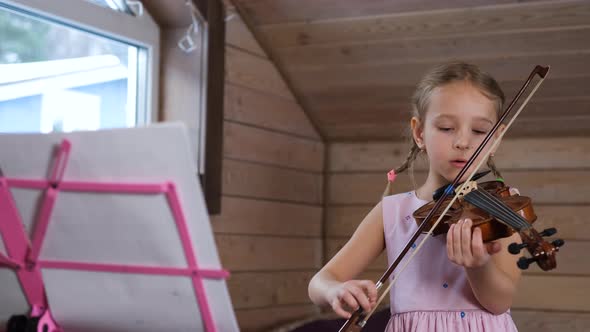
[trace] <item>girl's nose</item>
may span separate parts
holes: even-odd
[[[458,134],[455,139],[454,146],[456,149],[465,150],[469,149],[470,147],[469,138],[466,136],[468,135]]]

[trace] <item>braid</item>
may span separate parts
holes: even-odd
[[[487,165],[490,169],[496,178],[502,179],[502,176],[500,172],[496,167],[491,155],[488,157],[487,164]]]
[[[420,149],[414,141],[412,141],[413,143],[409,153],[408,154],[406,160],[399,167],[395,169],[395,173],[398,174],[404,171],[409,168],[417,157],[421,150]]]
[[[412,139],[412,146],[409,152],[405,161],[398,168],[394,169],[395,174],[399,174],[404,171],[408,169],[413,163],[421,151],[421,150]],[[382,197],[393,195],[392,181],[388,181],[384,192]]]

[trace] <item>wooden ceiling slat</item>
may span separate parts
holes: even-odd
[[[439,62],[413,63],[409,60],[402,64],[389,64],[346,66],[327,66],[319,70],[291,71],[286,68],[292,82],[304,92],[311,92],[328,88],[337,90],[342,87],[353,85],[389,84],[394,85],[415,85],[425,73]],[[489,59],[463,59],[479,66],[500,81],[525,79],[536,64],[553,66],[549,75],[552,79],[557,78],[590,77],[590,50],[573,54],[515,56],[509,53],[502,59],[493,58]]]
[[[252,32],[248,28],[243,21],[241,17],[235,16],[226,23],[226,44],[234,46],[249,52],[266,58],[266,55],[252,34]]]
[[[415,86],[407,85],[396,85],[388,84],[378,85],[372,84],[370,85],[343,87],[339,89],[331,90],[318,90],[306,93],[305,98],[309,104],[313,105],[315,109],[346,107],[354,108],[355,107],[363,108],[369,105],[377,107],[393,103],[409,103],[411,96],[415,89]],[[581,97],[590,96],[590,77],[585,77],[558,79],[552,78],[550,75],[535,95],[534,100],[538,100],[552,98],[568,98],[573,99]],[[523,83],[522,79],[513,81],[500,81],[499,83],[505,94],[507,99],[512,99]]]
[[[373,40],[424,38],[470,35],[475,35],[492,31],[512,31],[519,32],[529,30],[546,30],[552,28],[564,26],[587,25],[590,20],[590,4],[586,1],[560,1],[556,2],[537,2],[514,5],[503,5],[479,7],[467,9],[458,9],[400,14],[393,14],[307,23],[283,24],[260,26],[258,31],[271,49],[304,45],[351,42]]]
[[[511,129],[506,135],[506,137],[537,137],[560,136],[582,136],[586,137],[588,132],[590,132],[590,116],[584,117],[558,117],[524,120],[520,119],[516,121]],[[403,140],[409,126],[405,124],[383,124],[361,125],[339,126],[324,126],[324,131],[327,139],[333,142],[358,141],[385,140]]]
[[[275,54],[283,65],[291,71],[297,70],[320,69],[326,66],[374,64],[383,63],[407,63],[409,59],[414,62],[440,62],[463,58],[494,58],[502,59],[508,54],[512,55],[549,54],[556,52],[590,51],[590,20],[589,25],[585,27],[563,28],[552,31],[530,31],[518,33],[503,33],[472,36],[462,36],[450,38],[438,38],[415,40],[402,40],[362,41],[354,43],[318,45],[284,48],[277,49]]]
[[[298,22],[307,22],[321,20],[362,16],[381,15],[385,13],[395,13],[454,8],[466,8],[489,5],[516,3],[520,0],[447,0],[443,1],[437,0],[365,0],[361,1],[356,0],[243,0],[234,0],[251,18],[253,23],[257,25],[272,24],[280,24]]]
[[[344,107],[329,109],[323,108],[315,113],[315,118],[321,126],[348,125],[387,122],[409,122],[412,113],[410,104],[408,103],[398,103],[376,107],[369,104],[364,108],[360,107]],[[590,116],[590,97],[585,97],[575,100],[562,99],[554,100],[540,100],[533,98],[520,115],[520,119],[531,119],[547,117],[563,117]]]

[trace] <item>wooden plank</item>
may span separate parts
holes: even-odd
[[[277,327],[289,322],[300,319],[319,313],[319,309],[313,305],[290,305],[286,306],[280,306],[251,309],[236,310],[236,315],[241,331],[246,332],[253,332],[266,331],[272,328]]]
[[[527,172],[521,171],[509,171],[503,172],[504,178],[508,184],[519,189],[523,195],[530,196],[535,204],[549,203],[554,204],[590,204],[590,195],[588,183],[590,171],[564,171],[536,170]],[[329,205],[372,204],[379,202],[386,184],[386,174],[368,173],[346,173],[344,174],[330,174],[327,179],[328,191],[327,201]],[[414,189],[408,174],[401,174],[396,180],[394,187],[397,193]],[[420,184],[425,178],[425,172],[415,172],[416,183]]]
[[[314,205],[318,205],[322,203],[322,175],[291,170],[224,159],[223,164],[223,194],[228,195],[281,201],[305,203]]]
[[[387,183],[386,172],[381,174],[371,173],[354,173],[332,174],[327,175],[327,195],[326,199],[328,206],[333,205],[367,204],[372,205],[377,204],[381,199],[382,195]],[[412,190],[414,187],[408,174],[404,173],[397,176],[394,187],[396,193]],[[425,172],[416,172],[416,179],[417,183],[421,183],[425,178]]]
[[[505,137],[507,138],[524,137],[553,138],[563,136],[576,136],[587,137],[587,133],[590,132],[590,116],[562,117],[557,116],[553,117],[541,117],[533,119],[524,118],[513,126],[513,130],[507,133]]]
[[[283,97],[294,102],[295,99],[290,90],[277,70],[272,62],[267,59],[248,53],[232,47],[226,47],[226,81],[239,85]]]
[[[233,273],[228,281],[228,286],[233,304],[235,310],[250,308],[257,308],[271,306],[291,304],[311,304],[307,290],[309,282],[315,273],[315,271],[291,271],[289,272],[239,272]]]
[[[241,234],[264,235],[299,236],[310,237],[320,237],[322,225],[322,207],[260,200],[254,199],[227,197],[222,197],[222,207],[221,214],[217,215],[211,216],[211,224],[215,234]]]
[[[560,137],[552,139],[536,139],[524,138],[504,139],[497,151],[495,159],[499,169],[586,169],[590,163],[590,139],[583,137]],[[329,171],[334,172],[369,171],[381,171],[390,169],[403,163],[409,151],[409,143],[403,142],[365,142],[361,143],[333,143],[328,146]],[[416,162],[415,170],[427,170],[428,166],[426,162]]]
[[[516,294],[512,308],[516,309],[539,310],[576,311],[582,313],[590,313],[590,278],[586,277],[579,277],[557,276],[545,275],[539,276],[527,275],[522,277],[518,285],[518,290]]]
[[[244,271],[274,271],[297,270],[312,270],[321,268],[321,238],[300,238],[253,236],[239,235],[225,235],[218,234],[215,238],[219,252],[222,264],[225,268],[233,272]]]
[[[544,139],[565,136],[579,136],[586,137],[590,129],[590,116],[572,117],[561,117],[557,114],[553,117],[547,117],[532,119],[519,119],[504,137],[506,138],[533,137]],[[362,123],[354,125],[322,125],[322,131],[326,140],[334,142],[351,141],[388,140],[396,141],[404,139],[409,136],[407,123]]]
[[[348,172],[371,171],[382,171],[394,168],[402,164],[406,158],[409,152],[410,146],[410,142],[376,142],[357,143],[353,142],[347,143],[333,143],[328,145],[328,163],[330,172]],[[425,171],[429,168],[425,158],[421,158],[416,160],[414,167],[416,170]]]
[[[366,16],[418,11],[428,11],[453,8],[469,8],[489,5],[514,3],[519,1],[513,0],[450,0],[443,3],[435,0],[399,0],[395,1],[383,0],[376,0],[360,3],[356,0],[260,0],[256,1],[246,0],[235,0],[236,4],[247,13],[249,17],[256,25],[279,24],[298,22],[307,22],[321,20],[351,17]]]
[[[245,123],[295,134],[302,136],[320,140],[320,138],[318,134],[302,109],[296,102],[264,93],[251,89],[232,84],[226,84],[225,89],[225,109],[224,113],[225,119]]]
[[[398,140],[408,134],[409,128],[407,124],[411,116],[408,103],[401,104],[396,102],[377,104],[367,101],[367,106],[357,108],[353,107],[357,101],[352,100],[350,105],[342,108],[329,106],[311,109],[318,124],[320,124],[327,139],[332,141],[377,139]],[[590,102],[587,97],[561,98],[551,99],[536,99],[528,105],[525,111],[515,123],[514,127],[508,132],[507,137],[535,137],[582,136],[590,130],[590,117],[588,112],[590,108]],[[341,98],[338,104],[346,103],[347,98]]]
[[[478,35],[462,36],[451,38],[439,38],[415,40],[393,39],[389,40],[369,41],[363,40],[341,44],[326,44],[284,48],[277,49],[275,53],[291,70],[308,69],[317,69],[323,66],[353,65],[383,63],[406,63],[410,58],[412,62],[442,62],[466,58],[496,58],[503,59],[510,49],[510,54],[529,55],[577,51],[590,49],[590,27],[574,28],[551,31],[526,31],[519,33],[505,33],[491,34],[484,36]]]
[[[590,313],[561,312],[557,312],[534,310],[517,310],[511,310],[511,314],[516,325],[520,332],[549,332],[558,331],[579,332],[590,331]]]
[[[378,107],[391,104],[404,104],[409,105],[415,86],[406,84],[393,84],[385,82],[384,83],[352,84],[334,89],[328,86],[319,86],[313,89],[306,87],[305,100],[314,107],[310,110],[345,107],[364,109],[368,107]],[[590,95],[589,77],[565,78],[560,79],[549,76],[537,92],[531,102],[554,98],[561,98],[567,100],[583,97]],[[521,80],[503,81],[498,81],[506,96],[507,100],[512,100],[524,82],[524,76]]]
[[[352,125],[362,123],[407,123],[409,128],[410,120],[413,114],[411,105],[407,102],[391,102],[377,105],[370,104],[360,107],[358,105],[340,106],[328,106],[320,108],[316,108],[314,112],[314,118],[323,125]],[[543,100],[535,99],[528,104],[523,112],[519,117],[517,121],[533,121],[538,118],[565,117],[572,117],[587,116],[590,112],[590,98],[586,97],[580,97],[576,98]]]
[[[580,169],[587,168],[590,163],[590,139],[583,137],[558,137],[560,138],[542,139],[505,139],[501,144],[496,154],[497,165],[502,169]]]
[[[477,7],[470,9],[467,13],[465,9],[456,9],[426,12],[391,14],[344,19],[288,24],[282,24],[263,26],[259,29],[264,38],[272,48],[279,48],[305,45],[375,40],[442,37],[472,35],[493,32],[539,30],[548,30],[565,26],[586,25],[590,22],[590,5],[583,1],[565,1]]]
[[[590,213],[590,206],[586,205],[566,205],[562,206],[540,205],[534,204],[535,213],[539,218],[534,227],[541,230],[550,227],[556,227],[558,231],[556,236],[568,240],[590,240],[590,224],[587,220],[588,213]]]
[[[409,136],[407,123],[378,123],[364,124],[351,125],[322,125],[322,133],[327,141],[336,142],[366,141],[377,140],[387,140],[396,141],[404,139]]]
[[[242,49],[262,57],[267,58],[266,54],[242,19],[240,15],[233,11],[227,14],[230,15],[234,15],[226,24],[226,44]]]
[[[412,58],[407,60],[403,63],[385,63],[354,65],[326,66],[315,69],[292,69],[286,66],[285,71],[294,85],[300,87],[302,92],[313,91],[329,86],[334,89],[351,85],[357,86],[366,84],[395,85],[417,84],[422,77],[440,62],[436,61],[414,62]],[[544,64],[553,65],[549,77],[556,78],[590,77],[590,66],[586,66],[590,59],[590,51],[581,51],[576,53],[566,54],[549,54],[529,55],[507,54],[503,59],[493,58],[477,58],[465,57],[461,60],[473,63],[492,75],[498,81],[525,79],[536,64]]]
[[[558,232],[555,237],[561,238],[567,240],[590,241],[590,223],[588,223],[586,217],[590,212],[590,206],[586,205],[549,205],[533,204],[538,220],[534,223],[534,227],[539,230],[551,227],[557,228]],[[372,209],[372,205],[363,205],[359,206],[330,206],[326,208],[326,237],[350,237],[356,229],[358,225],[368,213]]]
[[[325,227],[326,231],[325,235],[327,238],[334,237],[350,237],[361,222],[371,210],[374,206],[370,205],[361,205],[359,206],[330,206],[326,207]]]
[[[321,172],[324,166],[324,150],[323,143],[293,136],[257,128],[229,122],[226,121],[224,127],[224,157],[229,158],[257,162],[308,171]]]

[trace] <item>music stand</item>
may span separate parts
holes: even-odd
[[[190,149],[186,127],[179,124],[164,124],[142,128],[118,129],[62,134],[1,134],[0,140],[0,282],[3,286],[0,296],[0,323],[17,314],[26,314],[40,320],[39,331],[97,331],[239,331],[225,280],[229,273],[221,268],[207,211]]]

